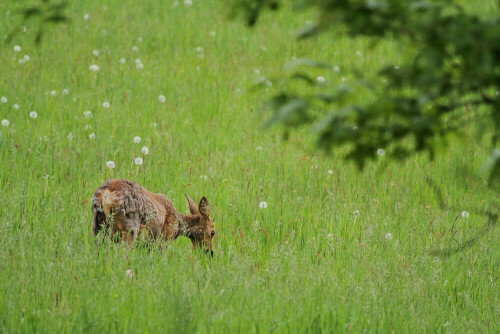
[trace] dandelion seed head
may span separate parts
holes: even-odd
[[[120,58],[119,61],[120,64],[124,64],[126,61],[126,59],[124,58]]]
[[[356,51],[356,56],[361,57],[364,55],[359,51]]]
[[[262,209],[266,209],[268,206],[267,202],[263,201],[259,203],[259,207]]]
[[[263,147],[261,146],[257,146],[256,150],[258,151],[262,151]]]
[[[158,101],[161,103],[164,103],[166,100],[165,96],[160,94],[158,97]]]
[[[184,0],[184,5],[187,6],[191,6],[192,4],[192,0]]]
[[[67,136],[67,139],[70,140],[74,137],[73,136],[72,132],[69,132]]]
[[[5,127],[8,127],[10,124],[9,120],[5,119],[4,118],[1,122],[1,125]]]
[[[95,72],[99,71],[99,66],[95,64],[91,65],[90,64],[89,69],[90,71]]]
[[[3,95],[0,99],[0,102],[5,104],[6,102],[7,104],[8,99],[4,96]]]
[[[133,139],[133,142],[137,144],[139,144],[141,142],[141,138],[139,136],[135,136]]]
[[[137,46],[133,46],[132,49],[132,51],[137,52],[139,51],[139,47]]]
[[[208,176],[206,175],[200,175],[200,179],[207,180],[208,178]]]
[[[19,109],[19,105],[18,104],[14,104],[13,107],[14,109],[18,110]]]
[[[317,79],[318,82],[324,82],[325,80],[326,79],[322,76],[318,76]]]
[[[339,72],[340,70],[339,66],[335,65],[333,68],[334,72]]]
[[[139,157],[138,157],[134,159],[134,163],[137,165],[139,165],[139,166],[143,164],[143,159]]]
[[[209,34],[210,37],[215,37],[216,36],[216,32],[214,31],[210,31]]]
[[[328,170],[328,174],[331,175],[333,175],[333,170]]]
[[[69,94],[69,90],[67,89],[63,89],[63,95],[68,95]]]
[[[138,70],[142,70],[143,68],[143,64],[141,63],[140,63],[136,64],[137,71]]]
[[[39,116],[38,115],[36,111],[31,111],[29,115],[30,118],[35,119]]]
[[[468,218],[469,217],[469,213],[466,211],[462,211],[461,216],[464,218]]]
[[[53,90],[51,91],[50,92],[50,96],[56,96],[57,94],[58,93],[54,90]]]
[[[196,52],[199,53],[203,53],[204,50],[203,47],[199,46],[197,47],[196,48]]]
[[[92,117],[92,112],[90,111],[85,111],[83,114],[84,118],[87,119]]]
[[[22,49],[21,48],[19,45],[15,45],[13,49],[15,52],[21,52]]]
[[[83,20],[87,20],[91,17],[90,16],[89,14],[84,14],[83,18],[85,19]]]
[[[387,232],[386,234],[385,232],[384,238],[387,240],[391,240],[393,239],[393,235],[389,232]]]
[[[385,154],[385,150],[381,148],[380,147],[377,151],[377,154],[380,156],[384,156]]]
[[[97,50],[93,50],[92,54],[97,57],[98,55],[99,57],[99,50],[95,49]]]
[[[90,133],[89,135],[89,139],[94,140],[96,136],[95,133]]]
[[[129,269],[126,271],[126,275],[131,278],[133,278],[135,276],[135,272],[131,269]]]
[[[106,166],[107,167],[111,169],[114,169],[115,167],[115,162],[111,161],[107,161]]]
[[[358,217],[360,214],[359,210],[355,210],[353,214],[354,214],[354,216]]]
[[[110,103],[108,101],[104,101],[102,105],[104,109],[105,108],[106,109],[110,107]]]
[[[149,153],[149,149],[145,146],[144,145],[141,149],[141,153],[144,155],[148,155]]]
[[[24,55],[23,59],[25,59],[23,60],[27,62],[30,61],[30,56],[28,55]]]

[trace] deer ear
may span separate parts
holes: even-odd
[[[210,214],[210,205],[206,197],[202,197],[202,198],[199,205],[199,211],[202,216],[206,218],[208,218]]]
[[[185,194],[186,199],[188,203],[190,213],[194,215],[200,213],[199,209],[196,203],[190,198]]]

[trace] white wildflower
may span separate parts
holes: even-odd
[[[92,117],[92,112],[90,111],[85,111],[83,114],[84,118],[85,118],[87,119]]]
[[[99,57],[99,50],[95,49],[97,50],[93,50],[92,54],[97,57],[98,55]]]
[[[90,65],[89,69],[91,70],[89,71],[95,72],[99,71],[99,66],[95,64],[91,65]]]
[[[388,232],[389,233],[385,233],[385,236],[384,236],[386,240],[391,240],[393,239],[393,235],[392,234]]]
[[[358,217],[360,214],[359,210],[355,210],[353,214],[354,214],[354,216]]]
[[[138,43],[142,43],[143,40],[142,37],[138,37],[138,40],[137,38]]]
[[[63,95],[68,95],[69,94],[69,90],[67,89],[63,89]]]
[[[317,79],[318,82],[324,82],[325,80],[326,79],[322,76],[318,76]]]
[[[95,133],[90,133],[89,135],[89,139],[94,140],[96,136]]]
[[[5,127],[8,127],[10,123],[7,119],[4,119],[1,121],[1,125]]]
[[[6,102],[7,104],[8,99],[4,96],[3,95],[0,99],[0,102],[5,104]]]
[[[35,119],[39,116],[38,115],[36,111],[31,111],[29,115],[31,117],[29,118]]]
[[[133,278],[135,276],[135,272],[131,269],[130,269],[126,271],[126,275],[131,278]]]
[[[120,58],[119,61],[120,64],[124,64],[126,61],[126,59],[124,58]]]
[[[203,47],[199,46],[197,47],[196,48],[196,52],[199,53],[203,53],[204,50]]]
[[[187,6],[191,6],[192,4],[192,0],[184,0],[184,5]]]
[[[263,147],[261,146],[257,146],[256,150],[258,151],[262,151]]]
[[[139,50],[138,46],[133,46],[132,49],[132,51],[136,52],[140,51]]]
[[[25,59],[23,60],[27,62],[30,61],[30,56],[28,55],[24,55],[23,59]]]
[[[380,156],[384,156],[385,154],[385,150],[381,148],[380,147],[377,151],[377,154]]]
[[[135,136],[133,139],[133,142],[137,144],[139,144],[141,142],[141,138],[139,136]]]
[[[209,34],[210,37],[215,37],[216,36],[216,32],[214,31],[210,31]]]
[[[87,20],[91,17],[90,16],[89,14],[84,14],[83,18],[85,19],[83,20]]]
[[[104,109],[105,107],[106,109],[110,107],[110,103],[108,101],[104,101],[102,105]]]
[[[333,175],[333,170],[328,170],[328,174],[331,175]]]
[[[21,48],[19,45],[15,45],[17,46],[14,46],[13,50],[16,52],[21,52],[22,49]]]
[[[106,167],[111,168],[109,169],[114,169],[115,167],[115,162],[111,161],[109,161],[106,163]]]
[[[469,213],[466,211],[462,211],[461,216],[464,218],[468,218],[469,217]]]
[[[50,91],[50,93],[51,96],[56,96],[57,94],[58,93],[54,90]]]
[[[207,180],[208,179],[207,175],[200,175],[200,179]]]
[[[74,137],[73,136],[72,132],[69,132],[67,136],[67,139],[70,140]]]
[[[340,70],[339,66],[335,65],[333,68],[334,72],[339,72]]]
[[[263,201],[259,203],[259,207],[262,209],[266,209],[268,206],[267,202]]]
[[[138,70],[142,70],[143,68],[143,64],[141,63],[140,63],[136,64],[137,71]]]
[[[138,157],[136,158],[135,158],[134,162],[135,164],[140,166],[141,165],[143,164],[143,159],[139,157]]]
[[[158,99],[159,101],[159,102],[163,103],[167,100],[166,99],[164,95],[159,95]]]
[[[141,153],[144,155],[148,155],[149,153],[149,149],[145,146],[144,145],[141,149]]]
[[[18,110],[19,109],[19,105],[18,104],[14,104],[13,107],[14,109]]]

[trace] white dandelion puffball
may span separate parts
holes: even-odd
[[[215,37],[216,36],[216,32],[214,31],[210,31],[209,34],[210,37]]]
[[[92,112],[90,111],[86,111],[82,114],[85,116],[83,117],[87,119],[92,117]]]
[[[0,98],[0,102],[5,104],[5,102],[6,104],[8,100],[7,99],[5,96],[3,96]]]
[[[125,58],[120,58],[119,61],[120,64],[124,64],[126,62]]]
[[[105,107],[106,109],[110,107],[110,103],[108,101],[104,101],[102,105],[104,109]]]
[[[268,206],[267,202],[263,201],[259,203],[259,207],[262,209],[266,209]]]
[[[28,55],[24,55],[23,60],[24,58],[24,61],[28,62],[30,60],[30,56]]]
[[[96,136],[95,133],[90,133],[89,135],[89,139],[94,140]]]
[[[106,167],[111,168],[109,169],[114,169],[115,167],[115,162],[111,161],[109,161],[106,163]]]
[[[142,63],[140,59],[138,58],[136,59],[135,60],[136,65],[137,64]]]
[[[355,210],[354,213],[354,214],[357,218],[360,214],[359,210]]]
[[[4,119],[1,121],[1,125],[5,127],[8,127],[10,123],[7,119]]]
[[[93,50],[92,54],[97,57],[98,55],[99,57],[99,51],[96,49],[97,50]]]
[[[39,116],[38,115],[36,111],[31,111],[29,115],[30,118],[35,119]]]
[[[197,47],[196,48],[196,52],[198,53],[202,53],[204,51],[203,47],[199,46]]]
[[[14,109],[18,110],[19,109],[19,105],[18,104],[14,104],[13,107]]]
[[[257,146],[256,150],[258,151],[262,151],[263,147],[261,146]]]
[[[83,18],[85,19],[83,20],[87,20],[91,17],[90,16],[89,14],[84,14]]]
[[[141,63],[140,63],[136,64],[137,71],[138,70],[142,70],[143,68],[143,64]]]
[[[344,78],[343,76],[341,79],[342,82],[345,82],[346,80],[345,76]]]
[[[468,218],[469,217],[469,213],[466,211],[462,211],[461,216],[464,218]]]
[[[68,95],[69,94],[69,90],[67,89],[63,89],[63,95]]]
[[[384,156],[385,154],[385,150],[381,148],[380,147],[377,151],[377,154],[380,156]]]
[[[142,43],[143,40],[142,37],[138,37],[138,40],[137,38],[138,43]]]
[[[17,46],[14,46],[13,50],[16,52],[21,52],[22,49],[21,48],[19,45],[15,45]]]
[[[388,232],[389,233],[386,233],[384,237],[385,237],[386,240],[392,240],[393,238],[392,234]]]
[[[184,0],[184,5],[187,6],[191,6],[192,4],[192,0]]]
[[[135,272],[131,269],[130,269],[126,271],[126,275],[131,278],[133,278],[135,276]]]
[[[164,95],[159,95],[158,99],[159,101],[159,102],[163,103],[167,100],[166,99]]]
[[[148,155],[149,153],[149,149],[145,146],[141,148],[141,153],[144,155]]]
[[[67,139],[70,140],[74,137],[73,136],[72,132],[69,132],[67,136]]]
[[[139,144],[141,142],[141,138],[139,136],[135,136],[133,139],[133,142],[137,144]]]
[[[99,71],[99,66],[95,64],[91,65],[90,65],[89,69],[91,70],[89,71],[95,72]]]
[[[58,93],[54,90],[50,91],[50,93],[51,96],[56,96],[57,94]]]
[[[333,170],[328,170],[328,174],[331,175],[333,175]]]
[[[334,72],[339,72],[340,70],[341,69],[337,66],[334,66],[333,68]]]
[[[25,60],[23,59],[19,59],[18,63],[22,65],[23,64],[25,63]]]
[[[139,157],[137,157],[136,159],[135,157],[134,163],[139,166],[143,164],[143,159]]]
[[[140,51],[139,50],[138,46],[133,46],[132,49],[132,51],[136,52]]]
[[[326,79],[322,76],[318,76],[317,79],[318,82],[324,82],[325,80]]]
[[[208,179],[207,175],[200,175],[200,179],[207,180]]]
[[[89,130],[93,127],[90,126],[92,125],[86,124],[84,128],[86,129],[84,130]]]

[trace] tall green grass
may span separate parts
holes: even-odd
[[[47,26],[40,48],[34,46],[35,25],[30,26],[0,50],[0,94],[9,100],[0,104],[0,119],[9,119],[9,127],[0,127],[0,332],[284,332],[498,332],[500,315],[500,255],[498,222],[487,214],[498,214],[498,193],[490,189],[479,168],[491,150],[486,140],[477,139],[474,123],[465,120],[464,140],[453,142],[434,162],[422,155],[398,165],[381,157],[361,172],[342,160],[345,149],[341,148],[328,156],[314,149],[313,137],[306,128],[295,131],[288,142],[282,140],[279,128],[264,132],[261,127],[267,115],[261,111],[262,103],[279,83],[253,94],[244,94],[256,79],[280,73],[282,63],[303,56],[327,60],[339,66],[340,72],[313,73],[333,82],[351,78],[349,72],[356,67],[370,74],[386,62],[401,62],[404,52],[396,42],[386,41],[373,50],[367,41],[335,35],[297,44],[290,33],[315,17],[313,12],[291,15],[288,8],[276,15],[265,14],[255,29],[249,31],[242,23],[227,20],[225,6],[217,1],[196,1],[190,6],[172,1],[89,1],[72,3],[68,11],[73,19],[67,26]],[[91,227],[90,197],[99,184],[112,177],[131,179],[170,198],[178,210],[187,213],[184,192],[198,201],[204,195],[209,199],[216,225],[215,257],[211,259],[191,249],[189,239],[178,239],[164,251],[148,251],[140,247],[128,250],[109,242],[101,243],[97,257]],[[18,20],[16,10],[22,3],[0,2],[0,32],[3,37]],[[494,3],[474,2],[467,9],[490,16]],[[142,166],[133,164],[136,156],[145,159]],[[141,154],[142,145],[150,148],[147,157]],[[110,159],[117,165],[113,170],[105,166]],[[360,90],[359,101],[371,98]],[[31,59],[23,64],[18,63],[26,54]],[[132,278],[125,273],[130,268],[137,274]],[[134,135],[142,138],[140,145],[133,142]],[[84,111],[92,111],[92,118],[84,118]],[[36,120],[29,117],[31,110],[38,113]],[[142,70],[136,68],[136,59],[140,59]],[[88,70],[95,63],[100,71]]]

